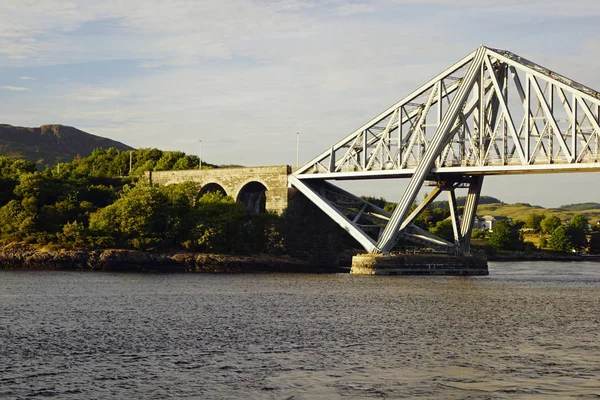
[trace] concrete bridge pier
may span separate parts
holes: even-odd
[[[446,275],[479,276],[489,274],[487,262],[485,258],[470,256],[453,256],[442,254],[407,254],[393,255],[371,254],[361,254],[353,257],[352,261],[351,274],[363,275]]]

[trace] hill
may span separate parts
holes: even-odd
[[[586,203],[580,203],[564,205],[558,208],[565,210],[576,211],[600,209],[600,203],[592,202],[588,202]]]
[[[514,220],[520,220],[524,221],[533,213],[544,215],[555,215],[564,221],[569,219],[575,214],[580,214],[586,217],[590,223],[594,224],[600,220],[600,210],[593,205],[597,203],[585,203],[570,205],[568,209],[562,208],[546,208],[526,203],[507,204],[503,203],[492,203],[490,204],[479,204],[477,211],[477,215],[503,215],[511,217]]]
[[[0,123],[0,154],[12,158],[23,158],[34,162],[39,166],[45,166],[54,165],[58,163],[71,161],[78,156],[85,157],[91,154],[95,148],[103,148],[107,149],[113,147],[122,151],[134,149],[120,142],[91,134],[72,127],[60,125],[43,125],[37,128],[19,127]]]
[[[487,204],[498,203],[502,203],[502,201],[494,197],[482,195],[480,198],[479,203],[480,205]],[[431,208],[440,208],[445,209],[449,207],[448,201],[443,200],[439,201],[435,201],[431,203]],[[466,196],[460,196],[456,198],[457,206],[464,206],[466,201]]]

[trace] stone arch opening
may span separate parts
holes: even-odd
[[[216,183],[209,183],[207,184],[202,186],[199,194],[202,196],[205,194],[210,193],[214,193],[219,192],[226,196],[227,194],[224,188],[220,185]]]
[[[240,191],[236,200],[242,203],[248,213],[253,215],[264,214],[266,211],[266,196],[267,188],[260,182],[253,181],[244,185]]]

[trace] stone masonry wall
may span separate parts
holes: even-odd
[[[337,267],[339,260],[339,241],[341,228],[322,211],[300,192],[294,188],[288,188],[288,195],[287,226],[286,243],[287,251],[290,256],[303,260],[315,265],[320,265],[330,267]]]
[[[288,165],[282,166],[253,167],[241,168],[225,168],[194,170],[172,171],[146,171],[145,178],[153,183],[164,185],[180,183],[187,181],[199,182],[202,186],[212,183],[218,184],[225,190],[226,194],[237,200],[239,193],[246,184],[252,182],[258,182],[262,184],[267,188],[266,197],[266,210],[282,214],[287,208],[287,175],[292,171]]]

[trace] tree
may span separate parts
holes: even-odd
[[[588,222],[586,218],[583,215],[579,214],[574,214],[571,218],[570,222],[569,223],[569,227],[576,229],[582,230],[584,232],[588,231],[587,230]]]
[[[559,217],[558,217],[554,215],[549,215],[544,218],[540,223],[541,229],[543,233],[545,233],[549,234],[553,233],[556,228],[562,225],[562,222]]]
[[[196,156],[186,155],[185,157],[181,158],[173,165],[173,169],[176,170],[181,170],[198,169],[199,162],[199,158]]]
[[[450,242],[454,242],[454,234],[452,221],[449,219],[444,219],[446,220],[439,221],[436,225],[432,230],[432,233]]]
[[[533,213],[527,218],[526,223],[526,227],[532,229],[535,233],[539,233],[542,231],[541,224],[542,220],[544,220],[545,216],[546,215],[541,214]]]
[[[382,209],[388,204],[387,200],[383,197],[379,197],[379,198],[371,196],[361,196],[361,200],[362,199]]]
[[[552,249],[556,251],[567,252],[573,249],[573,245],[567,231],[567,227],[560,225],[553,231],[551,236],[548,242],[548,246]]]
[[[245,252],[244,242],[247,240],[246,227],[244,223],[245,209],[241,203],[235,202],[230,196],[225,196],[219,192],[212,192],[204,195],[199,199],[194,216],[196,223],[193,234],[200,251],[223,253],[236,253]]]
[[[0,178],[2,178],[14,180],[18,180],[21,175],[27,173],[32,173],[36,171],[35,165],[33,162],[21,159],[12,159],[4,156],[0,156]]]
[[[169,152],[163,152],[163,154],[156,164],[155,169],[153,169],[157,171],[170,170],[174,169],[174,165],[176,164],[178,160],[185,157],[185,153],[177,151],[171,151]]]
[[[505,220],[499,220],[494,226],[493,230],[489,236],[489,242],[495,249],[508,250],[522,250],[524,246],[524,242],[520,230],[520,226],[512,224]]]
[[[135,248],[142,249],[161,243],[170,232],[170,228],[167,223],[169,206],[167,197],[159,188],[148,185],[139,185],[131,189],[126,189],[121,197],[112,204],[90,215],[90,229],[96,236],[107,236],[115,238],[119,242],[129,245]]]

